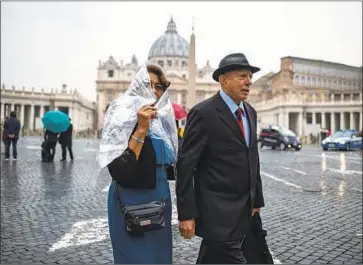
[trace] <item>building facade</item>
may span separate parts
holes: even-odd
[[[62,85],[62,89],[51,90],[50,92],[45,92],[44,90],[38,91],[33,88],[30,90],[25,88],[19,89],[14,86],[7,88],[3,83],[1,90],[1,123],[2,125],[6,117],[9,117],[10,111],[15,111],[22,126],[22,133],[30,133],[36,131],[42,131],[43,126],[40,118],[49,110],[57,109],[66,113],[72,119],[73,128],[76,133],[95,129],[95,103],[90,101],[85,98],[76,90],[72,90],[68,91],[66,85]]]
[[[271,125],[278,125],[286,127],[293,131],[299,136],[307,136],[311,133],[315,135],[322,128],[328,129],[334,132],[340,129],[349,129],[362,130],[362,67],[355,67],[337,63],[293,57],[288,57],[281,58],[280,72],[276,73],[269,73],[253,83],[249,100],[256,109],[258,116],[258,126],[259,128]]]
[[[212,79],[212,74],[214,70],[210,65],[208,61],[204,67],[198,68],[195,59],[195,37],[194,33],[191,34],[189,44],[183,37],[178,34],[175,22],[171,19],[167,25],[166,31],[156,39],[149,50],[148,59],[155,61],[162,66],[165,71],[166,75],[171,82],[171,86],[167,89],[172,102],[178,103],[188,109],[197,103],[208,98],[214,94],[219,90],[219,84]],[[106,62],[99,62],[96,84],[97,120],[98,130],[101,130],[105,111],[110,102],[126,91],[133,78],[140,66],[137,57],[133,55],[130,63],[124,64],[123,61],[117,62],[111,55]]]
[[[300,136],[307,136],[311,133],[316,134],[322,128],[326,128],[332,131],[347,128],[362,130],[362,68],[337,63],[293,57],[281,58],[280,72],[276,73],[270,73],[262,77],[253,83],[248,100],[255,107],[258,114],[258,129],[271,125],[280,125],[290,129]],[[164,69],[171,83],[168,93],[172,101],[184,106],[187,110],[197,103],[214,95],[221,88],[212,78],[212,74],[215,69],[207,62],[205,66],[200,68],[196,65],[195,42],[195,34],[191,34],[189,43],[178,34],[175,22],[171,19],[168,24],[165,32],[155,40],[149,51],[148,59],[158,62]],[[106,62],[99,62],[96,84],[97,129],[101,130],[105,111],[110,102],[125,92],[140,66],[136,56],[133,55],[130,63],[117,62],[111,55]]]

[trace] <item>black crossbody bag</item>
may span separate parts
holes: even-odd
[[[165,208],[165,200],[159,201],[154,201],[146,204],[134,205],[125,205],[121,200],[119,196],[118,189],[118,183],[114,180],[114,191],[116,198],[116,200],[124,216],[125,228],[128,233],[135,236],[142,236],[146,232],[161,229],[165,227],[165,218],[164,214]]]

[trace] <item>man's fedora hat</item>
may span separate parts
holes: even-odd
[[[231,71],[243,69],[247,69],[251,71],[253,73],[260,71],[260,68],[253,66],[250,65],[247,59],[243,53],[233,53],[226,56],[220,61],[219,68],[215,70],[212,76],[215,81],[219,82],[219,77],[220,75]]]

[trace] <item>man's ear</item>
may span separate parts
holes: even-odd
[[[226,79],[225,74],[224,76],[223,74],[219,76],[219,83],[222,85],[220,86],[225,86],[226,84]]]

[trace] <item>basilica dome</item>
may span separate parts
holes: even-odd
[[[148,59],[152,59],[156,57],[177,57],[188,58],[189,52],[189,45],[187,41],[182,37],[178,33],[176,29],[176,25],[172,18],[167,25],[167,29],[164,34],[157,39],[153,44],[149,52]]]

